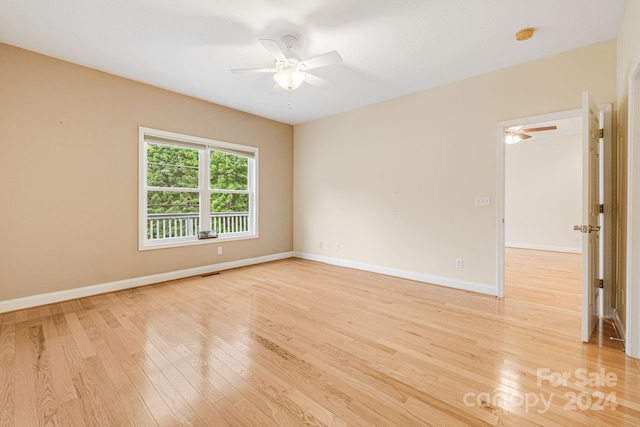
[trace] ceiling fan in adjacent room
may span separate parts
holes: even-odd
[[[522,140],[531,138],[532,136],[527,133],[553,130],[557,130],[557,126],[553,125],[551,126],[546,126],[530,128],[523,128],[523,126],[518,126],[505,129],[505,142],[508,144],[514,144]]]
[[[268,39],[258,39],[262,46],[274,57],[274,66],[269,68],[234,69],[230,70],[235,73],[274,73],[273,77],[275,81],[274,91],[278,91],[282,89],[289,91],[295,90],[304,82],[316,87],[325,88],[329,86],[329,82],[308,72],[310,70],[340,63],[343,60],[337,51],[333,51],[301,61],[291,50],[297,41],[297,38],[291,35],[285,35],[280,39],[286,51],[281,50],[276,41]]]

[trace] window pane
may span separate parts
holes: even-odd
[[[199,154],[198,150],[180,147],[168,146],[169,145],[147,143],[147,185],[157,187],[182,188],[198,188],[198,168]]]
[[[210,189],[239,190],[248,190],[248,158],[222,152],[212,150],[210,153]]]
[[[149,191],[147,199],[147,239],[152,240],[196,236],[199,229],[199,193],[191,192]]]
[[[249,209],[249,194],[212,194],[211,199],[211,212],[247,212]]]
[[[212,194],[211,201],[211,229],[221,234],[226,233],[241,233],[249,231],[249,194]]]

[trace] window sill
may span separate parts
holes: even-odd
[[[198,239],[197,237],[182,240],[178,240],[155,242],[144,241],[139,243],[139,251],[162,249],[193,246],[204,245],[227,242],[253,239],[258,238],[258,233],[253,234],[231,234],[219,236],[215,238]]]

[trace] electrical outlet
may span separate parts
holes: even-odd
[[[318,245],[318,246],[321,250],[323,247],[323,241],[320,241]]]
[[[463,259],[459,258],[458,257],[455,261],[455,265],[456,269],[463,269]]]
[[[336,243],[335,246],[336,252],[339,252],[341,248],[341,244],[340,243]]]
[[[223,252],[223,247],[217,247],[217,251],[218,255],[221,255]]]

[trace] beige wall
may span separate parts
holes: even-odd
[[[625,99],[628,93],[628,80],[635,67],[640,63],[640,2],[636,0],[627,1],[627,3],[622,22],[619,29],[617,41],[617,96],[619,101]]]
[[[618,35],[617,44],[617,100],[620,107],[618,116],[619,178],[619,188],[620,202],[618,207],[619,221],[619,233],[618,246],[620,257],[620,261],[618,265],[618,280],[615,300],[620,320],[625,323],[627,314],[626,295],[628,285],[626,276],[627,268],[626,248],[629,236],[627,230],[627,182],[628,140],[629,80],[636,67],[640,64],[640,1],[628,1]],[[640,211],[634,208],[633,229],[637,230],[640,225]],[[636,184],[633,197],[636,201],[640,195]],[[633,250],[637,257],[640,247],[634,243]],[[635,169],[640,163],[640,156],[634,158]],[[638,338],[634,347],[638,348]],[[638,170],[633,172],[638,174]]]
[[[612,40],[407,96],[351,112],[297,126],[294,131],[294,249],[303,253],[408,271],[496,287],[496,130],[498,122],[533,115],[580,108],[582,90],[589,90],[598,103],[614,103],[616,96],[615,63],[616,41]],[[488,208],[474,208],[474,196],[491,196],[492,206]],[[464,258],[464,270],[455,269],[455,258]]]
[[[2,205],[0,224],[0,300],[4,300],[219,263],[292,251],[292,127],[9,46],[0,44],[0,198]],[[138,125],[259,147],[259,239],[138,252]],[[224,255],[217,255],[216,246],[224,246]]]

